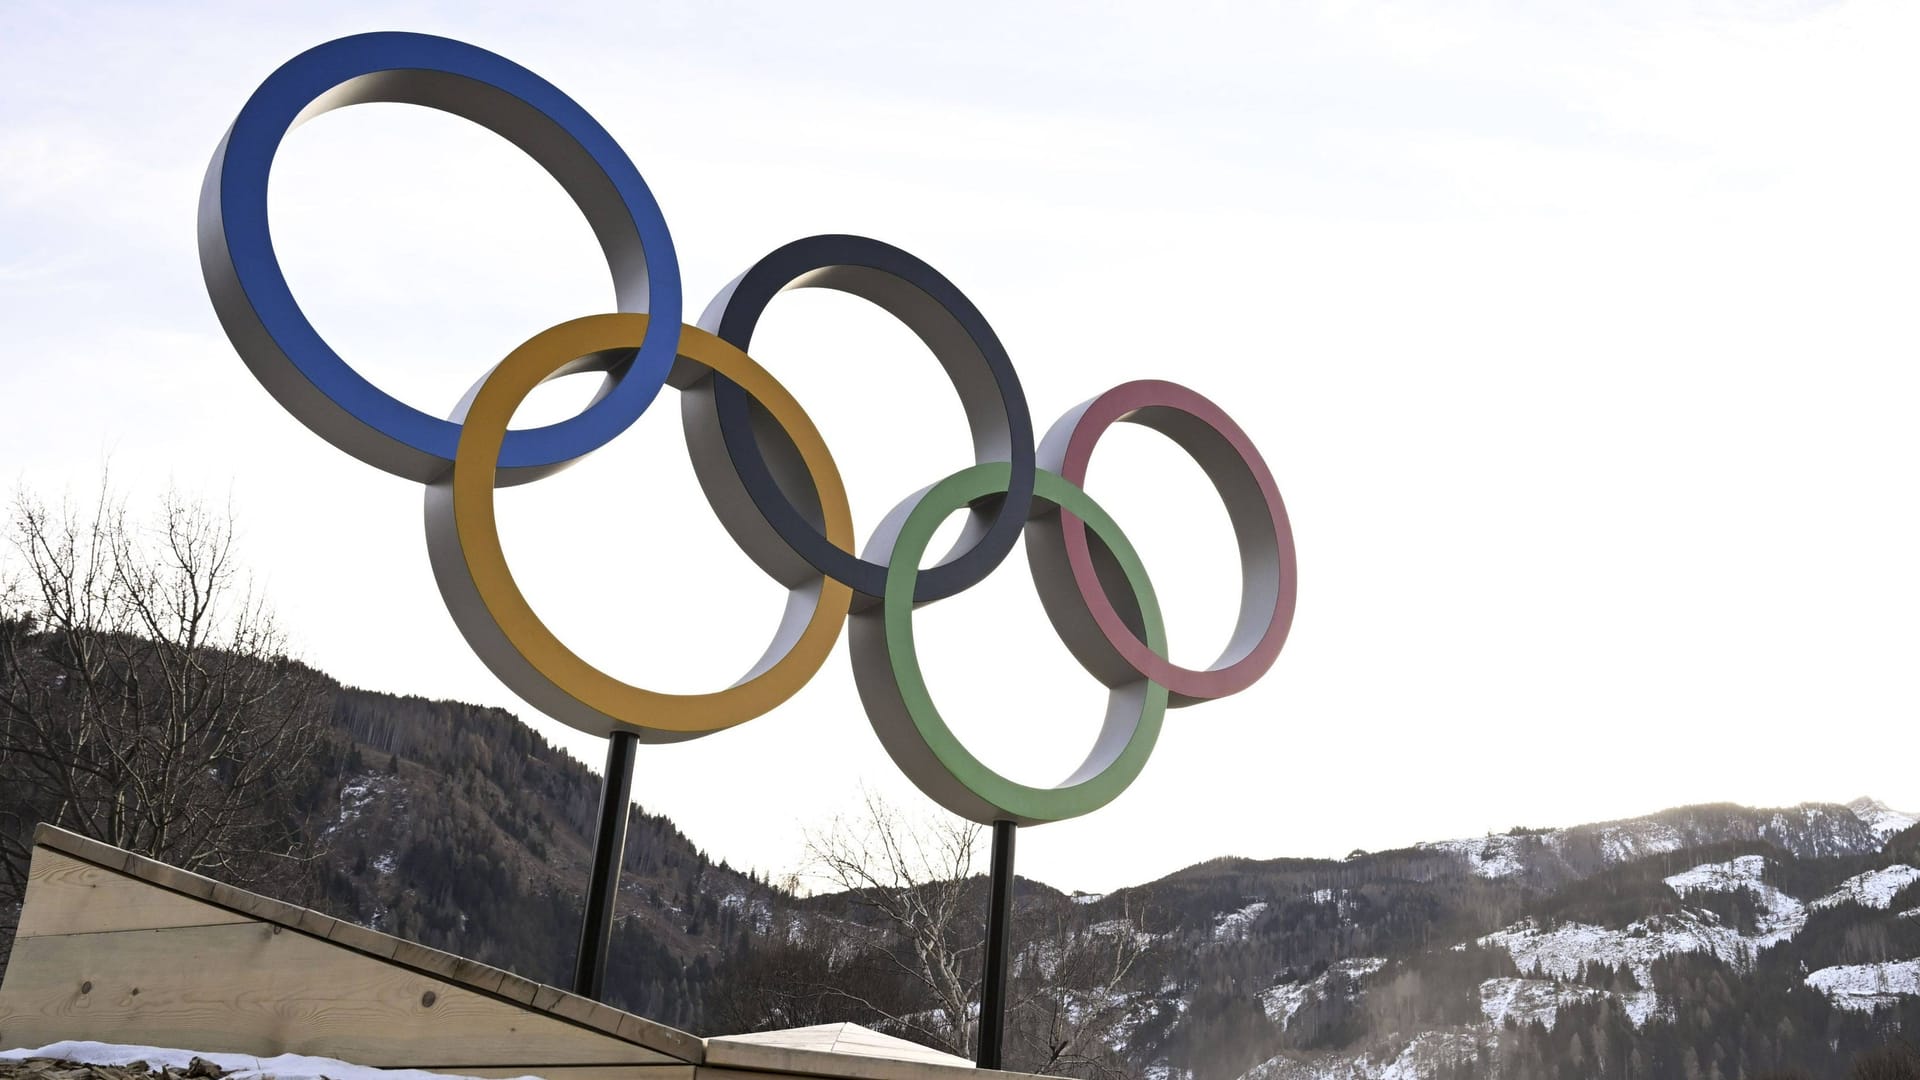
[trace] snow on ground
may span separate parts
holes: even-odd
[[[1920,881],[1920,869],[1904,865],[1896,865],[1854,876],[1843,883],[1835,891],[1812,902],[1811,908],[1829,908],[1853,902],[1865,908],[1889,909],[1895,895],[1916,881]]]
[[[1625,962],[1643,985],[1651,985],[1650,964],[1661,956],[1683,952],[1707,952],[1740,969],[1747,968],[1758,951],[1789,939],[1806,925],[1806,909],[1800,902],[1761,880],[1766,861],[1760,856],[1744,856],[1726,863],[1704,864],[1664,880],[1681,896],[1694,891],[1725,891],[1742,887],[1753,891],[1760,901],[1755,934],[1745,936],[1710,912],[1683,911],[1673,916],[1653,916],[1617,930],[1581,923],[1566,923],[1546,930],[1532,919],[1479,939],[1480,945],[1505,947],[1521,970],[1570,980],[1578,977],[1591,960],[1614,966]]]
[[[1703,864],[1665,879],[1665,883],[1681,896],[1690,891],[1706,891],[1729,892],[1741,888],[1760,889],[1766,887],[1763,879],[1766,867],[1765,857],[1757,855],[1747,855],[1722,863]]]
[[[1503,835],[1435,842],[1419,845],[1424,849],[1444,852],[1461,856],[1468,862],[1474,874],[1489,879],[1508,877],[1524,870],[1524,863],[1520,856],[1516,837]]]
[[[1614,994],[1598,989],[1575,985],[1564,985],[1548,979],[1495,978],[1486,981],[1480,988],[1481,1010],[1488,1020],[1499,1026],[1510,1015],[1517,1024],[1524,1025],[1539,1020],[1549,1031],[1553,1028],[1560,1008],[1610,996],[1616,999],[1634,1027],[1642,1027],[1660,1011],[1657,994],[1651,989]]]
[[[1635,819],[1594,826],[1550,830],[1522,835],[1497,835],[1417,844],[1420,849],[1456,854],[1465,859],[1475,874],[1488,878],[1510,877],[1526,870],[1526,855],[1535,845],[1550,852],[1564,852],[1570,838],[1593,835],[1607,864],[1617,864],[1685,848],[1687,839],[1672,825],[1657,820]],[[1876,801],[1862,798],[1846,807],[1883,842],[1895,833],[1920,823],[1920,815],[1897,812]],[[1761,828],[1762,834],[1783,837],[1798,833],[1809,823],[1792,819],[1782,812]],[[1809,819],[1828,816],[1828,807],[1801,807],[1800,812]]]
[[[1836,1007],[1869,1012],[1879,1007],[1896,1003],[1900,996],[1920,996],[1920,959],[1871,964],[1837,966],[1820,969],[1806,976],[1806,984],[1828,996]]]
[[[765,898],[750,898],[742,892],[730,892],[720,899],[719,906],[722,910],[735,912],[748,924],[754,933],[764,935],[771,933],[773,918],[772,907]]]
[[[1110,988],[1103,991],[1085,991],[1057,986],[1049,992],[1061,1004],[1067,1024],[1077,1026],[1111,1015],[1112,1022],[1103,1041],[1116,1053],[1124,1053],[1133,1032],[1142,1023],[1152,1018],[1156,1011],[1156,1005],[1149,995],[1136,995]]]
[[[1603,991],[1579,986],[1563,986],[1551,979],[1494,978],[1483,983],[1480,988],[1481,1013],[1492,1023],[1501,1024],[1509,1017],[1522,1026],[1538,1020],[1549,1030],[1554,1027],[1560,1007],[1580,1004],[1602,995]]]
[[[1751,938],[1741,938],[1738,944],[1749,945],[1753,952],[1789,939],[1805,926],[1807,909],[1798,901],[1765,881],[1766,861],[1761,855],[1740,856],[1726,863],[1704,864],[1665,879],[1665,883],[1683,898],[1691,891],[1732,891],[1745,888],[1757,896],[1761,910],[1756,915],[1756,934]],[[1716,950],[1717,954],[1734,963],[1728,954]]]
[[[1920,917],[1920,908],[1916,908],[1900,913],[1899,917],[1903,918],[1914,917]]]
[[[1298,1011],[1311,1000],[1325,996],[1328,990],[1330,976],[1345,976],[1357,981],[1378,972],[1388,963],[1386,959],[1366,957],[1336,961],[1322,974],[1312,979],[1277,985],[1261,992],[1258,998],[1267,1016],[1284,1030]]]
[[[1497,1045],[1498,1033],[1478,1032],[1424,1032],[1396,1052],[1350,1055],[1331,1054],[1308,1060],[1297,1060],[1283,1055],[1270,1059],[1246,1073],[1241,1080],[1421,1080],[1434,1075],[1445,1066],[1474,1062],[1483,1043],[1490,1049]]]
[[[1268,910],[1269,904],[1265,901],[1254,901],[1241,909],[1216,916],[1213,936],[1216,941],[1242,940],[1246,938],[1251,925],[1261,915]]]
[[[1137,948],[1145,948],[1163,936],[1140,930],[1131,919],[1119,918],[1092,924],[1087,927],[1087,933],[1094,936],[1117,937],[1131,935]]]
[[[1653,821],[1626,823],[1605,827],[1600,834],[1600,844],[1603,856],[1609,863],[1625,862],[1647,856],[1679,850],[1685,844],[1680,833],[1670,825]]]
[[[1572,830],[1560,829],[1523,835],[1493,835],[1420,844],[1421,849],[1457,854],[1467,860],[1474,874],[1488,878],[1503,878],[1524,872],[1529,845],[1555,852],[1563,851]],[[1599,827],[1597,839],[1603,857],[1609,863],[1625,862],[1651,855],[1678,850],[1685,845],[1681,834],[1671,826],[1660,822],[1636,820]]]
[[[328,837],[359,819],[377,794],[385,793],[384,777],[369,774],[351,779],[342,788],[339,801],[339,813],[336,821],[328,824],[322,835]]]
[[[395,853],[387,852],[376,857],[370,865],[375,871],[384,876],[392,874],[397,864]]]
[[[411,1069],[383,1069],[356,1065],[334,1059],[287,1054],[262,1059],[248,1055],[66,1040],[38,1048],[0,1051],[0,1060],[23,1061],[32,1058],[50,1058],[94,1065],[125,1065],[140,1061],[155,1069],[169,1067],[185,1070],[196,1056],[231,1072],[227,1080],[408,1080],[430,1080],[455,1075]]]
[[[1094,904],[1105,898],[1106,893],[1074,893],[1071,898],[1072,902],[1076,904],[1087,905]]]
[[[1743,937],[1712,918],[1688,913],[1672,917],[1655,917],[1634,923],[1622,931],[1581,923],[1565,923],[1548,931],[1529,920],[1479,939],[1481,946],[1506,948],[1521,971],[1571,980],[1578,977],[1589,962],[1596,961],[1611,967],[1624,963],[1643,984],[1649,982],[1652,961],[1675,952],[1709,952],[1733,964],[1744,966],[1761,939]]]
[[[1288,1026],[1292,1018],[1306,1002],[1319,980],[1315,979],[1279,985],[1261,992],[1258,996],[1261,1006],[1270,1020],[1280,1025],[1283,1030]]]
[[[1895,811],[1875,799],[1862,798],[1848,804],[1848,808],[1883,841],[1892,835],[1920,822],[1920,815],[1909,814]]]

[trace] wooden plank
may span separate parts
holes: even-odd
[[[224,924],[249,921],[243,915],[168,891],[161,890],[117,872],[38,846],[33,853],[29,874],[30,902],[22,909],[17,933],[20,938],[71,934]]]
[[[43,824],[36,831],[36,853],[102,868],[101,874],[123,873],[125,882],[114,885],[136,898],[145,887],[149,899],[126,905],[152,904],[166,911],[200,910],[178,907],[198,901],[223,914],[208,922],[262,921],[306,934],[488,996],[549,1012],[618,1040],[638,1044],[677,1062],[698,1062],[704,1057],[704,1043],[699,1037],[574,996],[491,967],[231,886]],[[25,919],[52,907],[62,906],[50,890],[29,888]],[[104,925],[109,930],[152,928],[136,918],[122,925]],[[173,917],[155,915],[158,924],[173,925]],[[47,924],[59,932],[59,923]]]
[[[53,847],[65,854],[113,869],[123,869],[128,861],[134,857],[130,852],[42,822],[35,829],[35,845]]]
[[[673,1057],[271,924],[251,923],[23,938],[16,943],[0,994],[0,1040],[9,1045],[37,1045],[65,1039],[191,1047],[264,1056],[288,1052],[331,1057],[382,1067],[425,1067],[449,1062],[526,1070],[526,1065],[682,1064]]]
[[[596,1014],[602,1023],[611,1021],[614,1026],[599,1029],[614,1031],[623,1039],[641,1044],[684,1061],[697,1063],[705,1059],[705,1041],[701,1038],[657,1022],[609,1007],[602,1007]]]

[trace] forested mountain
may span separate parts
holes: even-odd
[[[1865,801],[1774,810],[1698,805],[1625,821],[1431,843],[1339,859],[1213,860],[1108,896],[1066,895],[1033,881],[1019,884],[1010,1067],[1155,1080],[1297,1080],[1326,1077],[1847,1077],[1857,1059],[1920,1033],[1920,829],[1913,818]],[[320,854],[287,898],[562,986],[570,972],[599,780],[504,711],[334,687],[326,759],[297,802]],[[920,883],[948,914],[932,938],[903,927],[879,894],[801,896],[711,860],[666,819],[634,810],[609,987],[613,1003],[702,1034],[847,1019],[937,1044],[942,1000],[915,971],[927,948],[974,979],[986,897],[982,881]]]

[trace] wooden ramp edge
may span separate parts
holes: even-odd
[[[694,1066],[705,1060],[703,1039],[516,975],[221,883],[43,824],[36,833],[27,894],[0,995],[0,1046],[31,1047],[68,1039],[192,1048],[268,1056],[287,1052],[338,1058],[361,1064],[503,1077],[534,1073],[560,1080],[693,1080]]]

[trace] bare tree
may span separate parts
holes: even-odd
[[[909,1035],[961,1056],[971,1056],[977,1032],[988,889],[974,870],[985,830],[954,817],[911,818],[868,792],[859,815],[807,836],[807,854],[816,882],[847,900],[851,919],[807,927],[774,950],[785,959],[783,991],[795,989],[794,972],[807,971],[810,1016],[834,1004],[896,1033]],[[1019,891],[1013,928],[1016,945],[1008,1008],[1008,1067],[1029,1072],[1099,1077],[1127,1075],[1115,1046],[1143,1006],[1125,988],[1149,937],[1126,915],[1088,926],[1084,908],[1052,890],[1036,885]],[[829,939],[808,970],[792,946],[820,940]],[[887,994],[887,966],[916,993]]]
[[[1058,906],[1031,912],[1022,938],[1024,943],[1009,1010],[1010,1066],[1032,1073],[1103,1077],[1127,1076],[1118,1048],[1132,1024],[1141,1019],[1140,1010],[1150,1007],[1142,995],[1130,991],[1130,978],[1151,939],[1128,914],[1089,926],[1077,924],[1070,900],[1066,910]]]
[[[978,1000],[982,922],[981,894],[972,881],[982,830],[976,825],[952,817],[910,821],[872,792],[866,792],[861,817],[836,820],[830,830],[807,834],[806,853],[814,875],[898,935],[898,942],[876,946],[896,970],[922,991],[929,1008],[897,1013],[841,984],[839,992],[889,1016],[894,1026],[914,1032],[938,1047],[960,1056],[971,1055]]]
[[[0,919],[21,894],[32,828],[41,819],[184,868],[245,884],[291,879],[311,852],[304,847],[297,809],[326,736],[332,684],[286,656],[283,634],[237,562],[233,519],[173,494],[148,518],[134,518],[105,482],[90,505],[52,508],[25,490],[13,500],[0,591]]]

